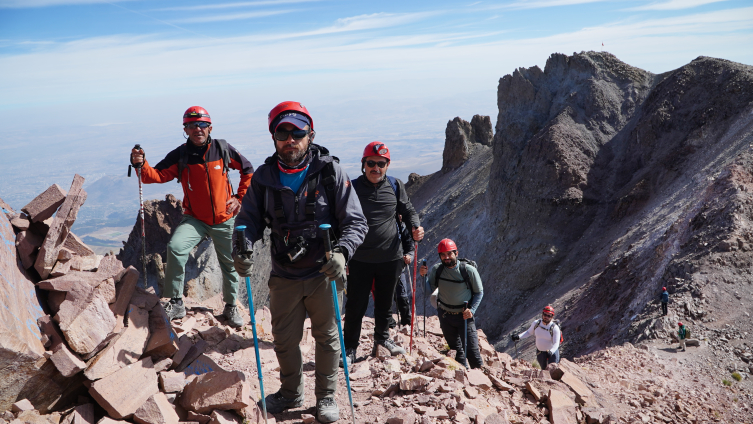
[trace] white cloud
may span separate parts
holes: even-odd
[[[569,6],[576,5],[608,1],[610,0],[523,0],[519,1],[516,1],[512,3],[496,6],[494,8],[510,9],[514,10],[529,9],[533,9],[553,7]]]
[[[178,23],[199,23],[216,22],[240,20],[250,19],[277,15],[294,12],[296,10],[279,10],[277,11],[243,12],[230,14],[216,15],[206,15],[174,20],[171,22]]]
[[[720,2],[728,0],[670,0],[662,2],[649,4],[647,5],[630,8],[624,10],[635,11],[656,11],[679,10],[692,8],[708,4]]]
[[[129,0],[0,0],[0,8],[32,8],[52,6],[79,5],[105,3],[111,3],[119,1],[131,1]]]
[[[211,10],[248,7],[269,6],[269,5],[276,6],[287,4],[293,4],[313,2],[317,2],[322,0],[259,0],[261,1],[239,2],[210,4],[191,6],[182,6],[154,9],[156,11],[186,11],[207,10]]]

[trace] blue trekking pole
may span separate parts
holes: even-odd
[[[354,406],[351,389],[347,359],[347,355],[345,355],[345,347],[341,319],[341,317],[335,280],[331,280],[331,287],[335,311],[335,318],[337,325],[339,335],[343,365],[350,405],[353,422],[355,424],[355,419]],[[325,250],[325,255],[328,262],[331,258],[332,250],[329,232],[331,225],[329,224],[321,224],[319,227],[324,242]]]
[[[468,361],[467,340],[467,333],[468,335],[467,326],[467,319],[464,318],[464,344],[463,348],[464,352],[464,358],[465,362],[463,365],[467,368],[469,368]],[[467,306],[468,302],[464,302],[465,306],[464,307],[464,312],[467,308]]]
[[[256,360],[257,364],[258,377],[260,384],[261,397],[265,422],[267,422],[267,412],[265,395],[263,383],[263,377],[259,350],[253,299],[250,282],[250,277],[245,277],[246,283],[248,302],[254,342]],[[236,252],[241,253],[246,251],[246,245],[245,232],[246,226],[240,225],[235,228],[236,234]]]

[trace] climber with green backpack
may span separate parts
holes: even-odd
[[[437,292],[436,296],[438,315],[441,329],[449,347],[456,351],[455,359],[462,364],[466,365],[466,358],[471,368],[479,368],[484,365],[480,352],[477,332],[475,324],[475,315],[478,307],[483,297],[483,286],[476,267],[476,263],[470,260],[458,257],[458,249],[454,241],[447,239],[442,239],[439,244],[437,250],[442,262],[435,264],[430,271],[426,265],[421,266],[420,273],[423,277],[428,275],[430,289]]]

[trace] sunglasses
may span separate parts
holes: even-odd
[[[274,138],[278,141],[285,141],[292,135],[292,139],[298,140],[302,139],[307,136],[310,132],[310,130],[302,130],[298,129],[289,131],[278,129],[274,133]]]
[[[207,122],[192,122],[184,124],[185,127],[190,129],[197,128],[205,129],[211,126],[211,123]]]
[[[377,161],[369,160],[364,163],[369,167],[373,167],[377,166],[380,168],[385,168],[388,162],[386,161]]]
[[[543,316],[546,317],[552,317],[555,315],[551,314],[544,313]]]

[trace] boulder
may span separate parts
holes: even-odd
[[[78,357],[69,350],[65,344],[60,344],[55,352],[51,355],[50,359],[61,374],[66,377],[70,377],[83,370],[86,368],[86,364]]]
[[[149,312],[149,327],[150,337],[146,347],[145,354],[157,357],[170,357],[176,352],[178,347],[177,343],[178,337],[172,327],[165,311],[161,304],[157,303]]]
[[[144,402],[134,413],[133,420],[139,424],[178,424],[180,419],[175,410],[168,400],[164,393],[155,393]]]
[[[244,374],[239,371],[214,371],[199,375],[186,385],[180,398],[180,405],[187,410],[205,414],[215,410],[235,410],[240,411],[250,405],[249,388]]]
[[[110,417],[118,419],[128,419],[153,395],[159,392],[157,381],[157,375],[154,370],[152,361],[149,356],[141,360],[92,383],[89,392],[99,405],[105,409]]]
[[[43,368],[45,347],[42,342],[42,334],[36,324],[37,320],[44,315],[35,291],[34,284],[19,270],[17,254],[14,245],[15,235],[6,214],[0,214],[0,276],[0,302],[3,306],[0,310],[0,371],[0,407],[0,411],[9,409],[11,405],[28,384],[33,386],[38,380],[34,377],[42,377],[45,372]]]
[[[89,364],[85,372],[86,377],[90,380],[94,381],[105,377],[128,365],[137,361],[143,353],[149,334],[148,322],[149,318],[148,312],[138,307],[131,305],[128,312],[128,326],[101,351],[97,355]]]
[[[577,424],[576,415],[576,404],[566,395],[558,390],[550,389],[547,398],[547,406],[550,413],[550,417],[549,419],[552,424]]]
[[[241,417],[234,413],[226,411],[220,410],[216,410],[211,413],[211,419],[208,424],[240,424],[244,421]]]
[[[24,212],[29,216],[30,220],[35,222],[42,221],[51,217],[55,214],[55,212],[64,202],[66,198],[66,192],[58,184],[54,184],[36,197],[21,209]]]
[[[79,208],[82,206],[86,199],[86,192],[81,188],[85,179],[76,173],[68,194],[60,207],[48,232],[44,242],[41,247],[34,266],[40,276],[44,279],[48,277],[56,262],[59,250],[63,245],[67,237],[71,227],[76,219]]]
[[[419,390],[423,388],[434,379],[420,374],[414,374],[410,373],[408,374],[401,374],[400,377],[399,388],[402,390]]]
[[[93,288],[85,283],[79,283],[67,292],[65,301],[60,305],[60,310],[55,317],[71,349],[78,353],[85,354],[92,352],[106,339],[115,326],[115,317],[112,313],[106,300],[99,296]]]
[[[39,248],[44,243],[44,236],[38,234],[32,231],[21,231],[16,237],[16,247],[24,269],[28,269],[33,266],[37,256]]]

